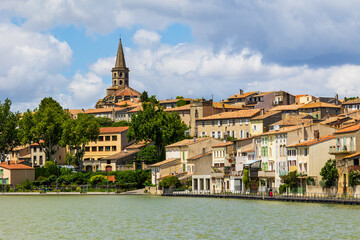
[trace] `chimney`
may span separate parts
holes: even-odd
[[[10,160],[8,160],[7,163],[7,165],[10,165]]]
[[[240,95],[243,95],[243,90],[241,88],[239,91]]]
[[[335,97],[335,105],[338,105],[338,101],[339,103],[338,98],[338,94],[336,94]]]
[[[15,163],[16,164],[18,164],[18,160],[16,158]]]
[[[202,148],[202,154],[205,155],[205,148]]]
[[[318,141],[319,141],[320,133],[319,135],[319,130],[314,130],[314,138]]]
[[[260,115],[264,115],[264,108],[261,108],[260,111]]]

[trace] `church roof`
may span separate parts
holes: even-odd
[[[110,94],[112,96],[135,96],[140,97],[141,93],[132,88],[128,86],[124,86],[126,87],[121,88]]]
[[[121,39],[120,37],[119,43],[117,55],[115,65],[114,69],[121,68],[123,69],[127,67],[126,66],[124,54],[122,44]]]

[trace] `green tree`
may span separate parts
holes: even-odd
[[[64,124],[64,130],[62,135],[61,142],[60,142],[62,146],[69,146],[70,149],[75,151],[75,155],[80,165],[80,169],[82,170],[82,164],[83,158],[85,151],[85,146],[91,141],[96,141],[100,133],[100,124],[94,116],[80,113],[77,117],[77,119],[68,119]]]
[[[281,176],[282,181],[287,188],[293,189],[299,186],[300,182],[300,180],[298,176],[297,171],[293,171],[283,176]]]
[[[182,122],[178,113],[174,112],[169,113],[164,111],[162,107],[154,99],[149,102],[145,102],[142,104],[143,108],[137,115],[133,115],[131,125],[128,132],[127,136],[129,141],[134,140],[138,142],[143,140],[148,142],[152,141],[156,147],[159,159],[160,160],[164,158],[163,154],[165,146],[172,143],[179,141],[185,138],[185,131],[188,127]]]
[[[107,180],[106,176],[99,174],[97,175],[95,175],[90,178],[89,183],[92,185],[103,184],[107,182]]]
[[[113,121],[109,118],[105,117],[99,117],[95,119],[98,121],[98,122],[101,128],[102,127],[111,127],[113,125]]]
[[[164,189],[168,189],[177,188],[181,186],[181,183],[177,177],[173,176],[168,176],[164,178],[159,184],[160,187]]]
[[[243,172],[243,178],[242,180],[245,187],[245,190],[249,189],[250,185],[250,184],[249,170],[248,169],[244,169]]]
[[[358,171],[353,170],[353,171],[350,172],[348,178],[349,176],[349,185],[353,187],[358,186],[356,185],[360,185],[360,172]]]
[[[24,115],[20,125],[20,136],[24,144],[32,142],[35,142],[39,144],[45,153],[47,161],[53,160],[52,157],[56,152],[55,146],[58,145],[61,139],[63,130],[63,124],[66,120],[70,118],[69,113],[62,108],[60,104],[56,101],[49,97],[42,100],[37,111],[35,109],[35,113],[32,117],[29,111]]]
[[[328,188],[335,185],[337,181],[338,177],[338,171],[336,167],[336,161],[333,159],[329,159],[325,164],[323,168],[321,169],[320,174],[322,176],[323,186],[327,188]]]
[[[146,146],[140,150],[140,151],[137,155],[137,161],[143,161],[147,164],[155,163],[158,159],[159,158],[157,154],[158,154],[157,151],[156,147],[152,145],[148,145]]]
[[[54,175],[55,176],[59,176],[60,174],[60,168],[52,161],[46,161],[44,168],[45,167],[46,176],[50,176]]]
[[[140,96],[140,101],[143,102],[147,102],[149,97],[148,96],[148,92],[147,91],[143,91],[141,95]]]
[[[7,98],[4,103],[0,103],[0,162],[6,161],[5,160],[5,159],[8,153],[15,147],[19,145],[18,130],[19,114],[11,111],[11,101]]]
[[[112,125],[112,127],[119,127],[130,126],[130,122],[124,120],[120,120],[122,121],[114,122]]]

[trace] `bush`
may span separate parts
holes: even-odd
[[[312,177],[307,177],[306,180],[306,184],[310,186],[314,186],[315,184],[315,179]]]
[[[177,177],[173,176],[168,176],[164,178],[159,184],[160,187],[164,189],[168,189],[177,188],[181,186],[181,182],[179,181]]]
[[[100,174],[96,175],[95,175],[90,178],[89,183],[92,185],[96,185],[103,184],[107,183],[107,177],[104,176]]]
[[[280,194],[286,192],[287,186],[286,184],[281,184],[279,187],[279,192]]]
[[[336,167],[336,161],[332,159],[329,159],[325,164],[323,168],[321,169],[320,174],[322,177],[322,179],[323,187],[328,188],[332,186],[336,185],[336,184],[338,177],[338,171]]]
[[[360,172],[354,170],[350,172],[348,178],[349,176],[349,185],[353,187],[358,186],[356,185],[360,185]]]

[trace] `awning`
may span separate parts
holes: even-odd
[[[242,164],[244,165],[251,165],[255,163],[262,161],[260,160],[251,160],[245,163]]]

